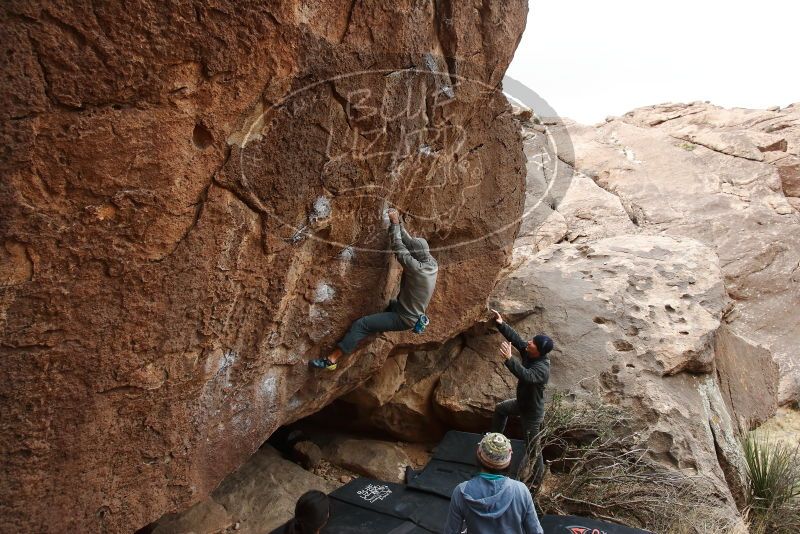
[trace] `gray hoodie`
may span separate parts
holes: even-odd
[[[538,519],[529,489],[521,482],[504,477],[490,481],[479,475],[458,485],[452,494],[448,517],[442,534],[460,534],[465,524],[467,534],[543,534],[543,530]]]
[[[390,231],[392,248],[398,261],[403,266],[403,273],[399,293],[397,299],[397,311],[408,325],[412,327],[420,315],[424,314],[431,299],[436,285],[438,269],[438,264],[430,253],[428,244],[425,239],[411,237],[401,224],[391,224]]]

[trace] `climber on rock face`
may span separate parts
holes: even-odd
[[[552,339],[547,336],[540,334],[527,341],[523,340],[503,319],[499,312],[491,310],[495,315],[495,321],[500,332],[508,341],[501,343],[501,353],[505,360],[505,365],[517,378],[516,398],[503,401],[496,405],[492,423],[492,431],[503,433],[509,416],[519,416],[524,430],[527,451],[529,455],[540,449],[536,439],[544,416],[544,389],[549,379],[550,369],[550,361],[547,355],[554,347]],[[534,479],[534,483],[538,486],[544,473],[544,466],[541,451],[538,451]],[[512,354],[512,346],[519,352],[521,360],[514,358]]]
[[[310,365],[315,368],[326,369],[332,371],[336,369],[338,358],[353,352],[361,340],[370,335],[390,331],[401,331],[413,329],[417,332],[422,332],[429,322],[425,312],[435,289],[438,270],[438,264],[431,254],[426,239],[411,237],[401,223],[399,213],[394,209],[390,209],[388,213],[390,224],[389,231],[392,248],[396,258],[403,268],[403,274],[397,299],[391,301],[385,311],[360,318],[353,323],[344,338],[337,344],[337,348],[328,357],[311,360]]]

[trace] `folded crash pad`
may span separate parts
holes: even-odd
[[[596,520],[569,515],[565,516],[546,515],[539,519],[544,531],[549,534],[653,534],[648,531]]]
[[[476,457],[477,446],[484,435],[457,431],[449,431],[435,449],[432,458],[422,471],[415,475],[408,483],[409,487],[443,497],[450,498],[455,487],[460,483],[471,478],[480,471]],[[516,473],[525,455],[525,449],[524,442],[520,440],[511,440],[512,448],[512,461],[507,472],[511,475]]]

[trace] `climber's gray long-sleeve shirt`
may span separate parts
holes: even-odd
[[[419,316],[424,314],[433,294],[436,284],[438,269],[438,264],[431,254],[426,239],[411,237],[401,224],[390,224],[390,233],[392,248],[398,261],[403,266],[403,272],[399,294],[397,298],[397,311],[405,321],[412,325],[416,322]]]

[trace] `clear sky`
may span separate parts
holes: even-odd
[[[532,89],[560,115],[585,123],[601,122],[608,115],[620,115],[636,107],[666,102],[684,102],[704,100],[726,107],[766,108],[800,101],[800,2],[793,0],[673,0],[666,1],[632,0],[529,0],[529,14],[525,32],[507,74]]]

